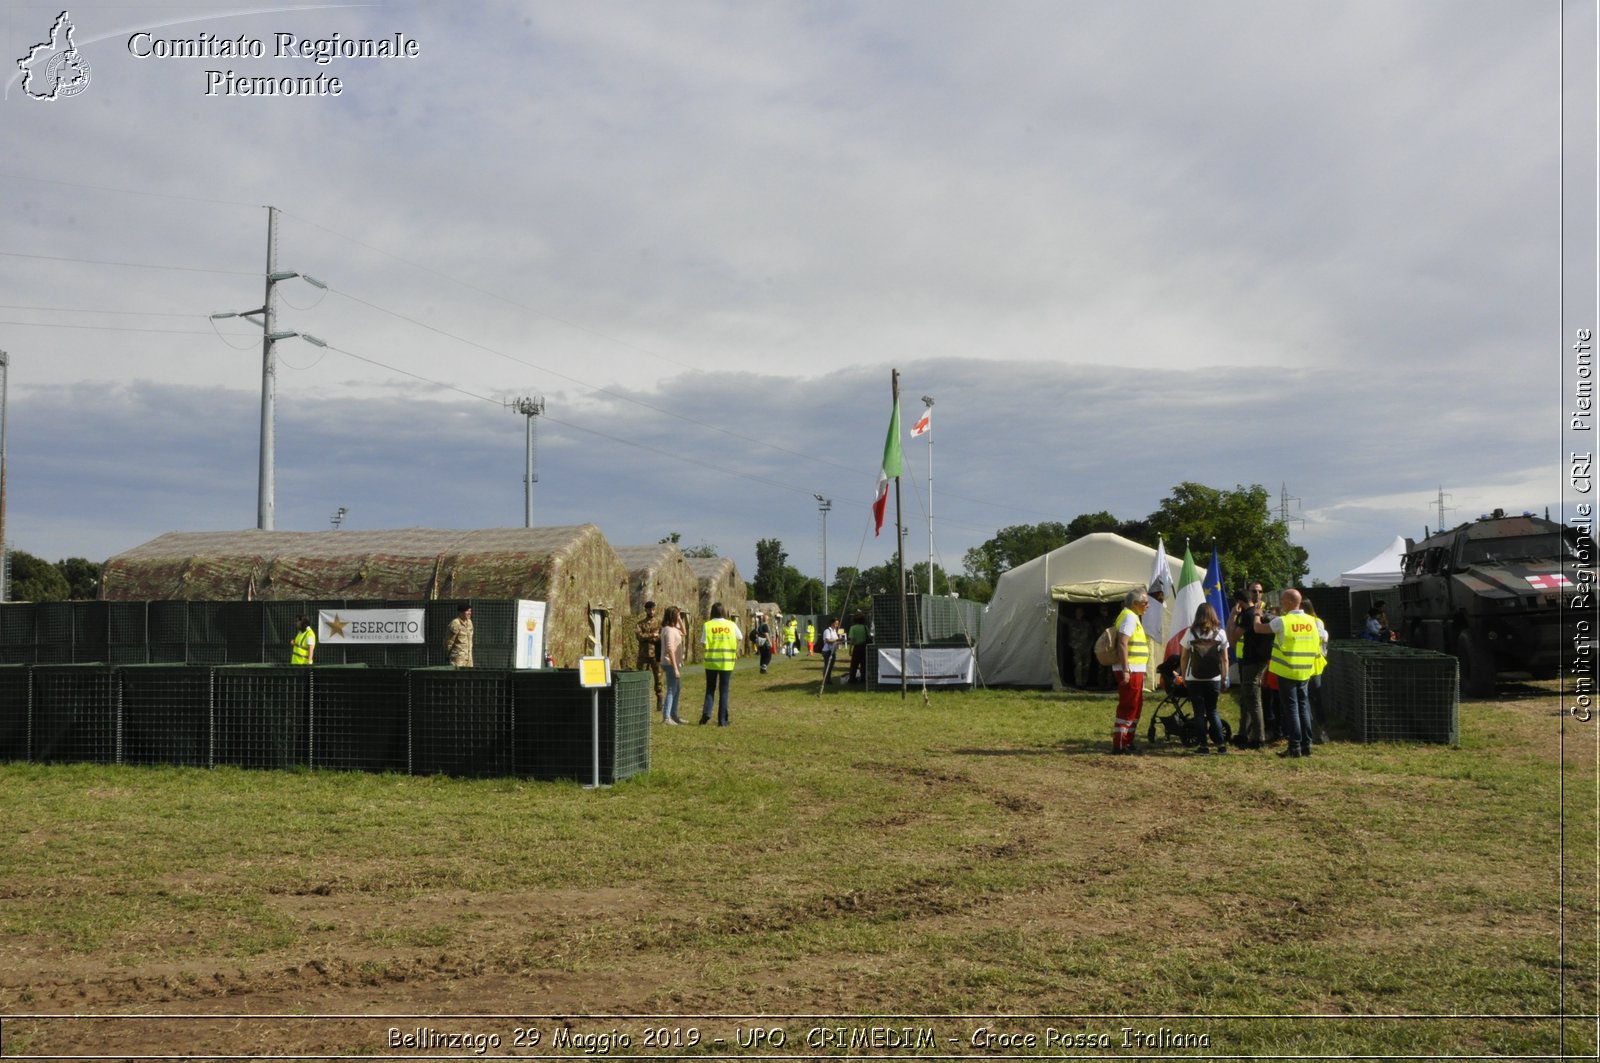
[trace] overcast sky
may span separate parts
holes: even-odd
[[[542,394],[534,523],[596,523],[615,545],[711,542],[753,577],[755,540],[776,537],[802,571],[820,571],[817,493],[830,498],[828,568],[886,560],[892,536],[872,537],[869,507],[898,367],[906,425],[933,395],[935,548],[947,569],[999,528],[1099,511],[1142,518],[1181,480],[1285,489],[1315,576],[1332,581],[1402,534],[1420,537],[1442,486],[1452,523],[1498,507],[1560,513],[1560,6],[1507,0],[915,0],[271,5],[87,2],[69,8],[88,83],[74,95],[32,99],[15,62],[49,39],[59,5],[10,0],[0,26],[9,73],[0,126],[0,348],[10,354],[6,531],[13,546],[47,557],[109,557],[166,531],[254,527],[262,365],[259,328],[209,314],[262,305],[268,203],[280,208],[278,266],[328,283],[280,282],[277,326],[329,342],[279,342],[276,527],[322,531],[340,506],[349,528],[519,526],[523,516],[524,421],[503,403]],[[278,35],[416,41],[416,58],[277,58]],[[339,96],[207,95],[228,70],[237,78],[339,78]],[[906,440],[905,504],[914,560],[926,551],[927,446]],[[263,58],[136,56],[240,37],[263,44]],[[1594,155],[1592,131],[1563,150]]]

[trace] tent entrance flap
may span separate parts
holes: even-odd
[[[1074,583],[1059,584],[1051,587],[1051,597],[1054,601],[1089,603],[1120,602],[1129,591],[1146,589],[1144,583],[1119,580],[1101,579]]]

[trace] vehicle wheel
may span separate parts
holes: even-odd
[[[1152,745],[1158,742],[1157,735],[1158,717],[1152,714],[1147,730],[1147,741]]]
[[[1456,655],[1460,664],[1460,684],[1463,693],[1473,698],[1484,698],[1493,697],[1495,690],[1495,671],[1492,656],[1486,651],[1478,649],[1474,644],[1469,633],[1463,632],[1458,635],[1456,645]]]
[[[1224,745],[1231,745],[1233,734],[1231,726],[1224,718],[1221,722],[1221,727]]]

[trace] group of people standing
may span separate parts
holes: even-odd
[[[656,704],[665,725],[682,724],[680,715],[682,672],[687,661],[688,619],[683,610],[670,605],[658,620],[655,601],[647,601],[636,628],[639,667],[653,673]],[[715,602],[699,636],[707,684],[700,724],[710,723],[715,704],[718,726],[728,726],[731,679],[740,646],[747,637],[736,621],[728,617],[722,604]],[[846,644],[851,650],[849,673],[844,682],[865,682],[866,651],[870,636],[864,615],[856,613],[848,632],[837,617],[825,623],[819,641],[814,623],[807,620],[804,631],[808,657],[818,651],[824,660],[823,683],[830,684],[838,652]],[[799,656],[801,631],[798,618],[790,618],[778,633],[763,614],[756,618],[748,637],[758,654],[760,672],[767,673],[775,654],[780,651],[787,657]]]
[[[664,724],[677,725],[683,722],[680,715],[682,674],[686,662],[689,633],[687,617],[678,606],[668,606],[660,619],[656,618],[656,602],[647,600],[637,626],[639,666],[653,673],[656,705]],[[699,639],[707,683],[700,724],[709,724],[715,704],[719,727],[730,724],[731,677],[744,636],[737,623],[727,617],[722,603],[713,603],[710,618],[703,624]]]
[[[1262,584],[1253,581],[1246,591],[1235,597],[1226,628],[1209,602],[1200,604],[1182,639],[1177,672],[1204,730],[1194,752],[1208,754],[1207,738],[1220,754],[1228,751],[1218,707],[1221,690],[1227,685],[1231,660],[1236,658],[1239,668],[1240,725],[1234,738],[1242,748],[1261,749],[1281,736],[1288,744],[1278,755],[1288,758],[1311,756],[1315,728],[1312,705],[1326,659],[1328,631],[1299,589],[1284,589],[1275,614],[1264,606]],[[1149,603],[1149,591],[1135,590],[1127,594],[1115,622],[1115,664],[1118,698],[1111,752],[1118,755],[1132,753],[1153,642],[1141,622]],[[1269,730],[1263,689],[1275,691],[1272,704],[1275,729]]]

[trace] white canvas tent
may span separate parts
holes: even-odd
[[[1130,589],[1147,587],[1157,551],[1112,533],[1094,533],[1075,540],[1001,575],[984,617],[978,650],[979,678],[988,685],[1061,687],[1058,660],[1058,610],[1065,603],[1119,602]],[[1175,585],[1181,572],[1181,557],[1167,560]]]
[[[1401,536],[1396,536],[1392,543],[1383,551],[1365,563],[1341,575],[1338,582],[1341,586],[1358,589],[1387,588],[1396,586],[1401,582],[1403,559],[1407,549],[1407,540]]]

